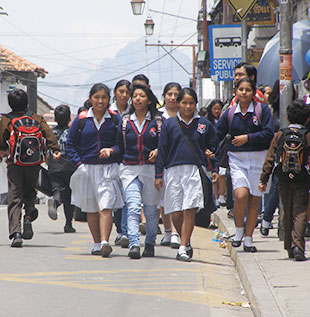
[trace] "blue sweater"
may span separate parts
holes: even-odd
[[[146,120],[142,132],[140,133],[132,120],[128,119],[126,127],[125,138],[125,147],[123,141],[122,122],[119,123],[117,136],[117,140],[116,145],[112,147],[121,158],[122,156],[122,163],[126,165],[134,165],[155,164],[148,160],[149,155],[151,151],[157,148],[158,143],[158,139],[157,126],[155,120]]]
[[[79,124],[79,117],[76,117],[71,126],[69,132],[66,145],[66,154],[70,160],[76,167],[83,163],[88,164],[109,164],[119,162],[116,152],[108,158],[99,158],[99,153],[102,148],[110,148],[116,144],[117,127],[113,123],[111,118],[106,118],[98,131],[91,117],[86,118],[86,122],[80,136],[80,141],[78,145],[77,143]],[[121,121],[120,116],[118,121]]]
[[[235,136],[247,134],[248,136],[248,142],[238,148],[231,143],[228,150],[234,152],[259,151],[265,150],[269,148],[270,143],[274,135],[274,126],[273,122],[272,115],[269,108],[266,104],[261,104],[262,110],[260,120],[257,119],[255,112],[249,112],[244,116],[240,113],[235,113],[232,120],[231,127],[231,131],[229,131],[228,116],[229,108],[225,111],[215,126],[218,138],[221,141],[229,132],[233,137]]]
[[[164,168],[168,168],[173,166],[189,164],[196,165],[194,157],[190,150],[180,129],[174,117],[165,120],[161,130],[158,149],[158,155],[156,165],[156,178],[162,178]],[[207,148],[217,155],[218,153],[218,141],[215,130],[210,121],[204,117],[200,117],[193,120],[190,125],[186,125],[181,120],[181,123],[184,127],[200,159],[200,165],[207,166],[206,158],[204,153]],[[218,172],[219,167],[219,163],[217,158],[211,160],[213,172]]]

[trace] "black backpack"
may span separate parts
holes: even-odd
[[[285,128],[281,130],[283,133],[279,140],[278,145],[276,152],[276,164],[275,172],[279,179],[284,180],[299,181],[306,181],[309,176],[309,149],[306,137],[306,134],[310,131],[305,128]]]

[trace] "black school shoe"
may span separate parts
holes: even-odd
[[[64,227],[64,232],[67,233],[74,233],[77,231],[73,228],[72,224],[66,224]]]
[[[11,244],[11,247],[22,247],[23,242],[22,237],[20,233],[14,233],[13,238],[13,240]]]
[[[305,237],[310,237],[310,224],[308,223],[307,222],[305,233]]]
[[[257,250],[255,246],[247,246],[243,245],[244,251],[244,252],[248,252],[253,253],[257,252]]]
[[[269,234],[269,228],[265,228],[261,225],[260,229],[260,233],[264,236],[268,236]]]
[[[306,259],[306,258],[303,251],[301,250],[296,246],[293,249],[293,254],[296,261],[305,261]]]
[[[288,251],[287,249],[288,257],[289,259],[293,259],[294,257],[293,249],[289,249]]]
[[[145,248],[142,254],[143,257],[154,257],[155,255],[154,249],[154,245],[149,244],[145,244]]]
[[[33,231],[32,226],[31,219],[27,218],[24,218],[23,227],[23,231],[22,238],[26,240],[28,240],[32,239],[34,234]]]
[[[141,258],[140,251],[140,247],[138,246],[132,246],[130,249],[130,250],[128,254],[128,256],[132,259],[139,259]]]

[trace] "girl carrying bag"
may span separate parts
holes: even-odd
[[[189,148],[193,155],[195,160],[195,164],[197,165],[199,172],[201,180],[203,192],[204,200],[204,208],[200,210],[202,212],[208,214],[210,214],[217,210],[215,203],[213,192],[213,184],[211,179],[207,176],[202,167],[199,161],[199,158],[194,148],[192,143],[186,134],[186,133],[183,128],[181,123],[177,117],[175,117],[175,119]]]

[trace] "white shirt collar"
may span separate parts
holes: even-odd
[[[201,117],[199,116],[197,110],[195,110],[194,114],[190,121],[187,123],[182,119],[179,110],[177,113],[177,117],[178,117],[180,121],[184,122],[186,125],[190,125],[193,121],[194,119],[199,118]]]
[[[162,117],[166,119],[169,119],[170,118],[170,114],[169,116],[167,109],[166,110],[166,106],[163,107],[158,109],[158,111],[162,112]]]
[[[119,109],[118,109],[115,101],[110,107],[111,112],[112,111],[115,111],[121,114],[119,111]],[[128,103],[125,110],[123,113],[129,112],[128,111],[129,107]]]
[[[288,128],[295,128],[299,129],[304,128],[304,125],[298,124],[290,124],[289,123]]]
[[[88,119],[89,117],[93,118],[93,121],[98,130],[99,130],[102,124],[104,123],[105,119],[110,118],[112,117],[110,115],[107,108],[104,115],[102,118],[100,123],[98,123],[94,115],[92,107],[88,110],[87,117]]]
[[[252,100],[247,110],[247,114],[249,112],[253,113],[254,111],[254,105]],[[241,110],[239,102],[238,103],[238,104],[235,110],[234,114],[239,113],[241,113],[242,115],[246,115],[242,113]]]
[[[151,121],[151,115],[150,111],[148,111],[141,125],[140,124],[138,120],[135,112],[130,115],[130,120],[132,120],[137,128],[140,134],[142,132],[144,125],[146,121],[147,120]]]

